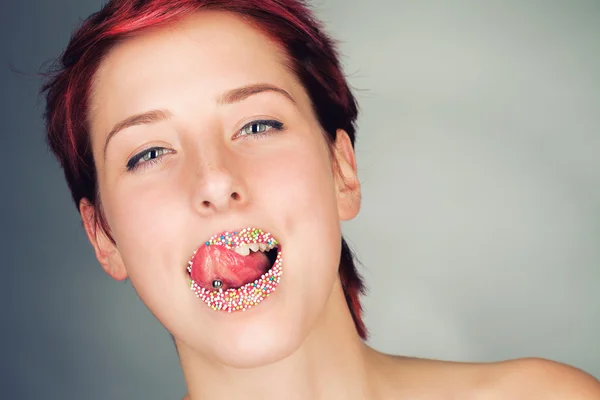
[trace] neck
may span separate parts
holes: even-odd
[[[311,332],[298,349],[287,357],[274,363],[251,369],[239,369],[207,362],[196,355],[192,350],[177,343],[184,375],[189,392],[187,399],[198,400],[222,398],[224,394],[230,399],[311,399],[345,400],[373,398],[372,370],[378,354],[362,342],[357,333],[340,285],[337,284],[322,315]]]

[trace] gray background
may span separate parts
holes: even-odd
[[[600,378],[600,12],[600,1],[376,1],[320,0],[314,5],[332,33],[340,40],[344,64],[362,107],[357,152],[364,195],[363,209],[356,220],[344,225],[344,230],[363,263],[370,294],[364,301],[372,345],[382,351],[443,359],[487,361],[526,356],[540,356],[572,364]],[[3,0],[0,15],[0,69],[2,128],[0,239],[3,262],[1,335],[2,399],[173,399],[185,393],[183,380],[169,336],[137,298],[130,284],[112,282],[97,265],[56,162],[45,148],[41,115],[43,102],[37,98],[39,65],[63,51],[73,27],[102,4],[97,0]],[[27,75],[10,72],[10,64]]]

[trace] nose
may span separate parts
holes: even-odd
[[[231,168],[227,168],[224,164],[211,163],[200,166],[199,177],[195,183],[196,193],[194,202],[198,211],[203,214],[208,215],[224,211],[241,207],[248,202],[248,194],[241,179],[235,176]]]

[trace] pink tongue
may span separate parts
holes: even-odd
[[[201,246],[196,253],[192,260],[191,278],[199,285],[207,289],[213,289],[212,282],[217,279],[223,282],[222,289],[236,288],[253,281],[265,274],[270,266],[270,262],[265,254],[261,252],[252,252],[247,256],[243,256],[222,246],[210,245],[212,246]]]

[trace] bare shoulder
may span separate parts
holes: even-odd
[[[498,398],[529,399],[533,398],[556,399],[600,400],[600,382],[591,375],[577,368],[564,364],[540,358],[524,358],[494,363],[486,364],[482,371],[485,380],[488,384],[486,391],[490,399]]]
[[[582,370],[563,364],[539,358],[526,358],[490,363],[471,363],[412,358],[393,356],[391,360],[389,377],[394,376],[395,387],[389,387],[391,393],[409,398],[437,399],[454,398],[466,400],[498,400],[502,399],[521,400],[539,399],[550,400],[557,399],[590,400],[600,400],[600,382]]]

